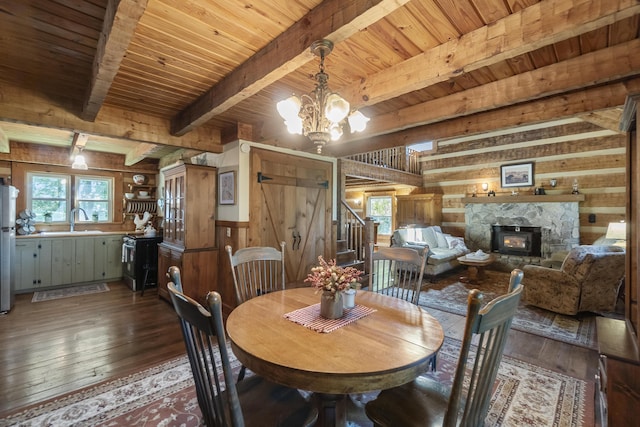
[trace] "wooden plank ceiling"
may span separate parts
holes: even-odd
[[[440,140],[575,116],[603,127],[615,126],[627,93],[640,91],[640,43],[638,39],[640,8],[638,0],[314,0],[255,0],[251,2],[196,0],[0,0],[0,135],[0,153],[10,151],[9,140],[71,146],[75,133],[88,134],[85,150],[125,153],[129,165],[148,157],[157,159],[175,150],[222,152],[222,144],[240,134],[254,141],[313,152],[312,144],[301,136],[287,135],[274,103],[292,94],[312,91],[319,61],[308,50],[313,41],[327,37],[336,45],[325,64],[330,86],[372,119],[365,133],[346,135],[324,151],[337,156],[429,140]]]

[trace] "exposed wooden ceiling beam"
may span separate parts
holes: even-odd
[[[35,144],[11,141],[11,154],[0,154],[0,161],[10,161],[27,163],[53,165],[66,167],[70,167],[69,157],[67,151],[68,147],[57,147],[39,144]],[[94,169],[121,171],[125,170],[133,172],[153,173],[158,170],[158,162],[143,162],[133,167],[124,168],[124,155],[103,152],[99,153],[90,151],[84,153],[88,164]]]
[[[84,121],[72,113],[56,104],[52,103],[45,95],[14,86],[2,85],[0,89],[0,121],[19,122],[30,125],[42,126],[140,142],[172,146],[216,153],[222,152],[223,148],[220,142],[220,131],[206,127],[201,127],[182,137],[176,137],[169,134],[168,122],[161,118],[145,114],[122,110],[107,106],[101,109],[99,120],[92,122]]]
[[[74,156],[78,154],[83,150],[86,145],[89,135],[85,133],[81,133],[75,132],[71,143],[69,152],[70,156]]]
[[[139,21],[147,6],[147,0],[109,0],[106,9],[105,18],[93,64],[93,71],[90,86],[82,109],[81,116],[84,120],[94,121],[103,104],[108,92],[121,64]]]
[[[594,111],[578,116],[583,120],[601,127],[605,129],[611,130],[617,132],[622,133],[619,127],[623,108],[621,107],[617,107],[612,109],[601,111]]]
[[[171,124],[171,133],[178,136],[183,135],[273,83],[313,59],[313,55],[308,49],[313,41],[326,38],[335,43],[342,41],[404,5],[409,0],[360,0],[348,2],[341,0],[329,0],[323,2],[237,68],[216,85],[210,88],[205,94],[174,117]]]
[[[490,24],[443,44],[394,66],[367,77],[359,85],[351,85],[337,90],[356,107],[374,104],[383,101],[448,80],[463,73],[498,63],[552,44],[611,24],[639,13],[640,5],[636,0],[626,0],[615,2],[608,0],[595,0],[588,2],[581,0],[547,0],[538,3]]]
[[[609,82],[640,74],[640,56],[636,54],[640,49],[640,39],[634,40],[544,67],[450,95],[378,116],[372,118],[365,132],[343,136],[344,142],[390,133],[418,125],[426,124],[529,101],[553,95]]]
[[[519,126],[542,123],[547,121],[579,116],[592,111],[605,110],[622,105],[631,87],[640,86],[640,79],[635,79],[626,83],[614,83],[604,86],[599,86],[566,94],[562,94],[524,104],[520,104],[417,127],[394,133],[357,141],[335,143],[327,146],[325,151],[337,157],[392,147],[408,145],[420,142],[474,135],[499,130],[513,128]]]
[[[640,101],[640,90],[629,91],[629,94],[624,103],[623,112],[620,123],[620,129],[625,132],[629,132],[636,129],[637,121],[637,111],[638,113],[637,105]]]
[[[131,166],[143,160],[155,152],[161,149],[159,145],[145,143],[137,144],[135,149],[128,152],[125,157],[125,166]]]

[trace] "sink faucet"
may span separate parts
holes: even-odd
[[[83,208],[72,208],[70,212],[70,232],[74,232],[75,220],[75,211],[81,211],[84,215],[84,219],[88,221],[88,216],[86,212]]]

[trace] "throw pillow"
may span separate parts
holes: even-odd
[[[436,248],[438,247],[438,243],[436,234],[435,234],[437,230],[435,230],[436,227],[431,226],[429,227],[422,228],[422,242],[426,243],[430,248]]]
[[[436,246],[439,248],[448,248],[448,244],[444,234],[440,232],[436,231],[435,233],[437,240],[438,245]]]
[[[447,247],[451,249],[456,249],[468,251],[468,248],[467,248],[463,238],[461,237],[456,237],[448,235],[444,235],[447,242]]]

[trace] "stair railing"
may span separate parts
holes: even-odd
[[[376,239],[377,227],[373,220],[369,218],[362,219],[358,215],[348,204],[344,198],[341,203],[344,209],[343,226],[343,230],[342,237],[346,241],[347,249],[355,252],[356,260],[365,260],[365,272],[368,272],[369,266],[367,260],[367,250],[370,244],[376,243]]]

